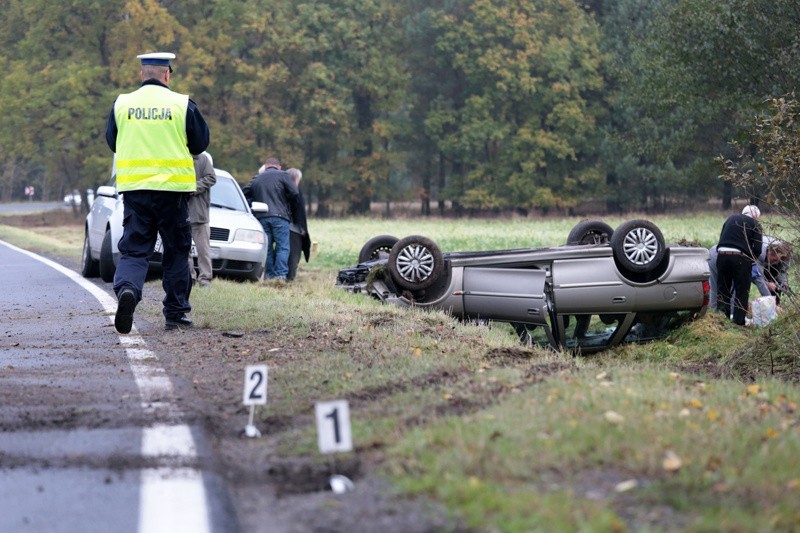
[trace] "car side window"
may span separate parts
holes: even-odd
[[[573,349],[601,349],[609,347],[627,315],[623,313],[617,314],[602,314],[561,315],[564,326],[564,343],[566,348]]]

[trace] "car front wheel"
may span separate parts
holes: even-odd
[[[649,272],[659,265],[664,256],[666,247],[662,232],[656,225],[646,220],[638,219],[624,222],[615,230],[611,239],[611,244],[615,257],[622,268],[630,272],[637,273]]]
[[[82,254],[81,269],[81,275],[86,278],[96,278],[99,274],[99,262],[91,257],[90,242],[89,243],[88,229],[85,235],[85,237]]]
[[[113,282],[116,268],[113,261],[111,231],[108,229],[105,233],[101,248],[99,264],[99,271],[101,279],[105,282]]]
[[[393,279],[398,286],[413,291],[427,288],[434,284],[441,276],[444,271],[444,261],[442,252],[432,240],[422,236],[409,236],[398,241],[392,248],[389,257],[387,266]]]
[[[361,263],[387,257],[391,251],[392,247],[397,243],[399,239],[391,235],[379,235],[368,240],[362,248],[359,254],[358,262]]]
[[[599,220],[584,220],[575,225],[567,237],[567,245],[607,244],[611,240],[613,233],[613,229],[607,224]]]

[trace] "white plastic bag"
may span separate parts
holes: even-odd
[[[776,296],[763,296],[753,300],[750,305],[752,321],[755,326],[765,327],[777,317],[777,311]]]

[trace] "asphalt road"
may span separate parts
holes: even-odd
[[[34,212],[45,211],[62,208],[67,208],[71,207],[66,205],[62,202],[40,202],[9,203],[0,203],[0,213],[15,213],[20,214],[28,212]]]
[[[136,329],[129,335],[118,335],[112,326],[116,299],[104,289],[55,263],[0,241],[0,264],[2,295],[0,310],[0,531],[114,532],[239,531],[226,489],[213,471],[213,459],[200,429],[186,424],[173,399],[173,385]]]

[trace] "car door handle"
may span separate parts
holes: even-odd
[[[626,302],[627,301],[627,297],[623,296],[612,297],[612,303],[615,304],[621,304]]]

